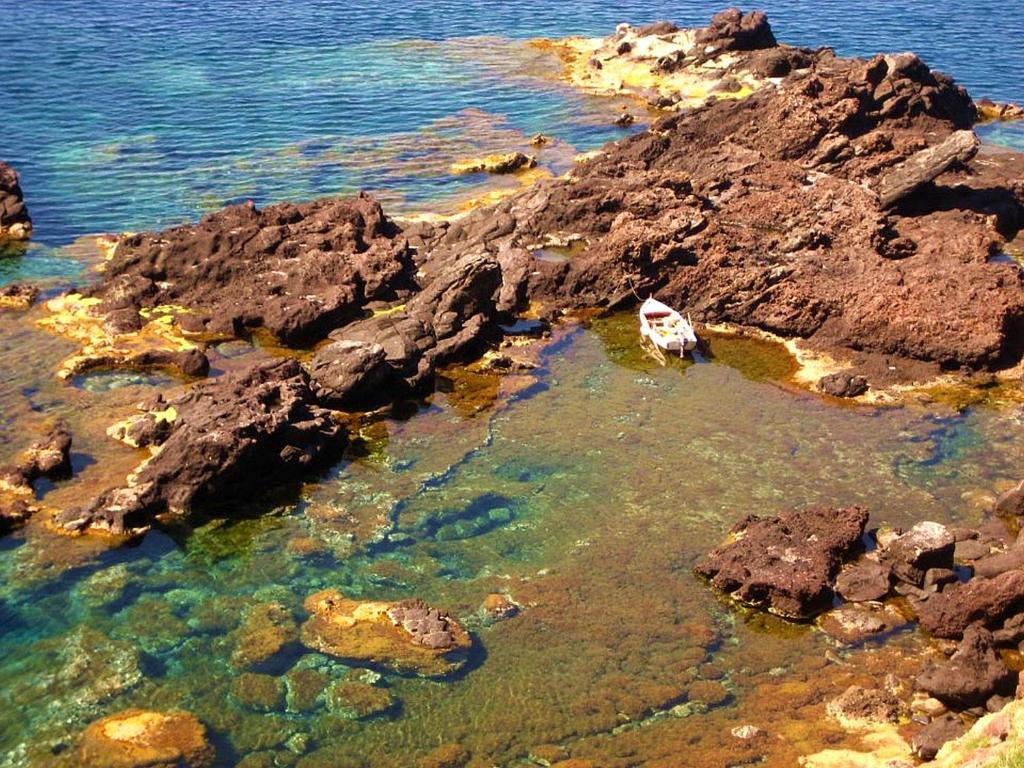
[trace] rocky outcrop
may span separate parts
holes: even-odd
[[[96,768],[205,768],[214,764],[215,752],[206,737],[205,728],[194,715],[186,712],[161,712],[137,709],[131,709],[114,714],[90,724],[81,736],[77,756],[80,765]]]
[[[843,564],[858,548],[868,517],[867,511],[855,507],[840,510],[823,508],[791,513],[779,517],[761,518],[752,515],[741,521],[731,530],[729,542],[709,553],[696,567],[697,574],[709,579],[714,587],[745,603],[764,608],[785,617],[806,618],[828,608],[832,601],[834,580]]]
[[[823,382],[838,395],[864,394],[864,387],[925,378],[944,370],[997,368],[1019,360],[1024,318],[1024,284],[1017,266],[989,260],[1024,223],[1024,188],[1018,183],[1024,159],[1012,153],[991,154],[962,166],[977,147],[970,130],[976,111],[967,92],[911,54],[877,56],[869,60],[842,59],[824,50],[800,52],[799,66],[780,67],[781,84],[746,89],[739,98],[717,98],[659,120],[650,130],[616,143],[576,167],[569,178],[547,181],[424,236],[425,248],[435,255],[485,248],[492,254],[576,238],[587,246],[565,261],[534,261],[528,298],[546,307],[622,307],[651,292],[702,321],[727,322],[800,339],[800,346],[848,362],[847,379]],[[578,64],[595,78],[618,76],[667,42],[627,28],[607,40],[595,65]],[[748,72],[782,48],[748,50],[729,50],[735,68]],[[671,76],[698,66],[683,55]],[[885,207],[874,190],[880,188],[887,204],[903,196],[899,204]],[[744,15],[732,14],[730,24],[743,26]],[[682,31],[670,35],[684,49]],[[758,44],[769,44],[767,36],[757,31]]]
[[[474,158],[457,162],[451,166],[451,171],[456,174],[490,173],[499,175],[514,173],[521,170],[534,168],[537,162],[535,157],[519,152],[514,152],[505,154],[491,155],[479,158]]]
[[[13,168],[0,160],[0,242],[7,240],[25,240],[29,238],[32,232],[32,225],[28,210],[24,202],[22,190],[20,186],[18,175]]]
[[[160,449],[134,472],[125,486],[107,491],[85,506],[60,512],[55,523],[68,530],[99,529],[121,534],[144,530],[156,516],[165,513],[179,514],[247,499],[276,485],[297,480],[344,445],[344,431],[329,411],[317,405],[306,373],[293,358],[258,363],[237,373],[196,385],[178,396],[149,403],[135,425],[126,426],[126,431],[138,435],[146,434]],[[169,428],[158,427],[159,422],[169,422]]]
[[[934,636],[942,638],[960,638],[973,623],[992,629],[998,628],[1005,620],[1024,609],[1024,570],[1010,570],[990,579],[976,579],[964,584],[953,584],[921,604],[918,610],[921,626]]]
[[[302,642],[314,650],[344,659],[350,663],[362,666],[380,666],[426,676],[440,676],[455,671],[465,663],[472,642],[467,632],[450,616],[419,601],[385,602],[362,602],[346,598],[336,590],[324,590],[308,597],[304,604],[311,617],[301,627]]]
[[[59,419],[44,435],[23,452],[18,462],[12,465],[0,467],[0,484],[12,487],[22,487],[31,486],[37,479],[45,477],[53,480],[64,479],[71,475],[71,453],[72,437],[65,422]]]
[[[346,200],[321,200],[298,205],[283,203],[260,209],[251,204],[234,205],[204,217],[197,225],[121,237],[105,269],[105,280],[82,293],[101,302],[94,311],[109,318],[112,314],[136,316],[140,310],[163,306],[180,307],[174,318],[185,332],[234,336],[263,327],[287,345],[315,341],[345,321],[354,318],[368,301],[393,299],[404,285],[410,265],[408,246],[398,227],[386,217],[375,199],[362,195]]]
[[[65,479],[71,476],[72,470],[70,449],[73,440],[65,422],[59,419],[45,435],[23,452],[16,463],[0,467],[0,535],[8,533],[28,520],[40,508],[35,500],[33,485],[40,477],[55,480]]]
[[[35,301],[39,294],[39,290],[37,287],[25,284],[13,283],[0,287],[0,308],[25,310],[29,308]]]
[[[436,367],[455,360],[474,347],[479,349],[498,314],[497,300],[502,284],[502,269],[497,260],[487,255],[468,254],[443,267],[404,307],[350,324],[330,335],[336,341],[319,349],[310,366],[312,379],[321,399],[341,407],[353,408],[414,391],[430,381]]]

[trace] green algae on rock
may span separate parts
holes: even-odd
[[[301,626],[302,643],[313,649],[360,665],[379,666],[426,676],[443,676],[460,668],[466,661],[472,641],[467,632],[451,617],[419,601],[385,602],[364,602],[348,599],[336,590],[328,589],[309,596],[303,605],[312,616]]]

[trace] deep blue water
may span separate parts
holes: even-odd
[[[169,0],[0,0],[4,62],[0,90],[4,111],[0,156],[20,170],[39,241],[58,246],[86,233],[155,227],[193,218],[228,201],[249,197],[262,202],[372,189],[401,210],[424,208],[468,183],[445,173],[444,151],[494,150],[540,130],[556,136],[582,151],[622,134],[594,115],[593,101],[553,82],[521,73],[532,64],[519,40],[532,37],[608,33],[618,21],[643,22],[665,17],[687,25],[701,25],[720,5],[687,1],[481,2],[477,0],[370,2],[363,0],[222,0],[207,4]],[[1006,100],[1024,100],[1024,3],[987,0],[923,4],[906,0],[852,3],[830,0],[815,3],[786,1],[764,3],[779,39],[800,45],[833,45],[842,55],[913,49],[980,95]],[[1024,143],[1024,129],[1003,128],[1002,140]]]

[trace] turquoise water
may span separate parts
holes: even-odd
[[[207,725],[221,766],[412,766],[442,743],[459,742],[472,755],[470,767],[527,766],[568,753],[602,767],[751,764],[729,728],[750,722],[771,729],[766,766],[791,766],[799,755],[848,739],[824,719],[822,702],[847,684],[821,672],[821,659],[837,651],[818,633],[744,615],[724,605],[691,575],[691,564],[741,516],[819,503],[867,504],[878,522],[905,524],[924,518],[975,524],[993,495],[1024,475],[1024,416],[1020,411],[838,408],[763,379],[785,374],[788,361],[749,342],[714,344],[714,364],[659,367],[637,353],[633,317],[572,331],[550,351],[526,395],[498,397],[496,380],[453,381],[411,418],[390,418],[365,430],[344,459],[299,499],[248,520],[163,528],[120,550],[51,536],[38,525],[0,542],[0,767],[75,766],[74,740],[88,721],[130,707],[191,710]],[[1,156],[21,170],[39,241],[0,258],[0,280],[74,275],[89,253],[65,246],[87,232],[162,227],[247,196],[262,202],[372,189],[398,212],[455,205],[481,181],[448,174],[451,159],[517,147],[538,131],[558,138],[541,162],[560,172],[573,154],[624,134],[608,123],[621,101],[583,97],[551,78],[558,68],[521,42],[536,35],[605,34],[620,20],[704,23],[713,8],[695,3],[493,3],[237,2],[4,0]],[[260,606],[275,604],[301,623],[305,597],[327,586],[364,599],[425,598],[453,612],[473,634],[476,651],[465,673],[445,681],[371,674],[292,644],[263,670],[292,692],[295,670],[314,670],[333,682],[356,675],[392,704],[359,722],[331,713],[321,693],[304,709],[293,694],[259,712],[239,699],[232,655],[247,642],[238,624]],[[1022,101],[1024,18],[1013,4],[838,3],[768,5],[779,38],[856,54],[912,48],[981,95]],[[76,478],[45,494],[47,504],[78,503],[133,469],[140,456],[107,438],[104,430],[145,396],[174,383],[164,377],[98,373],[64,384],[52,372],[71,345],[11,315],[0,315],[0,460],[11,458],[44,415],[63,414],[75,435]],[[492,625],[479,612],[484,597],[505,592],[523,606],[521,616]],[[843,653],[857,670],[888,669],[900,660],[859,649]],[[1009,124],[984,128],[988,138],[1024,148],[1024,128]],[[259,354],[241,342],[223,357]]]
[[[81,542],[52,537],[37,529],[0,543],[0,767],[75,767],[74,739],[88,721],[126,708],[187,709],[203,720],[218,751],[217,766],[297,765],[301,768],[414,766],[440,744],[457,742],[473,756],[470,766],[535,766],[529,755],[572,754],[603,768],[679,765],[680,756],[700,755],[687,766],[736,765],[738,742],[728,730],[752,722],[781,736],[762,746],[768,766],[793,766],[798,755],[847,738],[823,716],[823,702],[849,684],[820,673],[821,658],[838,653],[857,670],[907,662],[872,649],[838,650],[811,627],[791,628],[736,612],[721,602],[690,573],[694,561],[744,515],[820,503],[866,504],[877,522],[904,525],[922,518],[976,525],[981,508],[972,501],[1024,474],[1022,413],[980,409],[960,416],[914,407],[896,409],[840,408],[760,379],[776,351],[743,343],[739,357],[726,340],[712,341],[717,358],[747,361],[738,368],[716,363],[660,368],[636,349],[634,320],[627,315],[566,333],[544,358],[533,385],[479,410],[452,394],[437,396],[413,418],[389,418],[364,431],[347,457],[301,499],[249,520],[214,521],[190,531],[179,524],[154,531],[135,546],[90,555]],[[242,621],[269,605],[301,622],[305,597],[327,587],[367,601],[420,597],[451,611],[472,633],[476,651],[462,674],[440,681],[366,669],[292,644],[257,668],[290,694],[256,709],[239,694],[243,676],[231,659],[252,640]],[[58,490],[65,498],[89,494],[99,470],[131,452],[86,430],[121,391],[121,414],[145,389],[75,390],[94,411],[51,403],[73,422],[79,453],[108,450],[104,460]],[[312,670],[329,683],[356,677],[391,702],[386,710],[357,721],[331,711],[322,692],[302,698],[296,670]],[[485,595],[504,592],[523,607],[519,616],[492,625],[479,610]],[[55,389],[45,382],[36,397],[45,401]]]
[[[665,17],[690,26],[704,23],[717,6],[693,2],[485,2],[471,1],[380,3],[313,0],[195,3],[160,0],[48,0],[44,2],[2,1],[4,74],[0,88],[4,109],[0,156],[21,171],[39,242],[60,246],[86,233],[152,228],[190,219],[232,200],[302,199],[368,188],[380,193],[395,210],[420,210],[461,191],[476,180],[457,179],[446,172],[446,150],[456,155],[505,148],[536,132],[545,132],[582,151],[623,134],[609,124],[607,108],[537,74],[551,71],[520,43],[534,36],[604,35],[623,19],[639,23]],[[912,49],[968,86],[975,96],[1024,100],[1024,6],[1016,2],[856,3],[765,2],[778,38],[794,44],[834,46],[842,55]],[[553,151],[555,167],[565,163],[565,156]],[[17,268],[31,274],[34,261]]]

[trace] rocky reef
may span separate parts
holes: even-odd
[[[71,476],[72,470],[70,449],[73,440],[65,422],[59,420],[44,435],[23,452],[15,464],[0,467],[0,533],[6,533],[21,524],[32,514],[38,510],[32,484],[42,478],[60,480]]]
[[[344,443],[346,432],[330,411],[317,405],[306,373],[296,360],[288,358],[258,363],[239,372],[199,384],[166,401],[161,395],[142,406],[143,414],[115,427],[113,432],[133,445],[154,447],[154,454],[141,464],[122,487],[110,489],[83,507],[64,510],[55,517],[55,524],[69,531],[100,530],[120,534],[144,531],[158,514],[184,514],[199,507],[208,509],[252,498],[255,493],[294,479],[335,453]]]
[[[624,26],[602,41],[562,41],[569,80],[597,91],[610,82],[668,112],[648,130],[604,147],[561,178],[542,179],[500,201],[452,218],[397,223],[369,196],[268,206],[232,205],[189,226],[119,237],[108,251],[99,280],[51,300],[40,323],[81,346],[57,371],[64,378],[95,368],[173,368],[193,378],[209,374],[209,343],[265,335],[292,361],[286,377],[294,408],[255,404],[237,380],[204,384],[175,404],[178,422],[152,415],[123,429],[127,443],[160,448],[125,486],[57,519],[67,529],[135,530],[163,511],[207,505],[241,484],[217,476],[259,469],[270,455],[285,457],[268,477],[292,480],[334,440],[322,408],[367,409],[431,390],[438,366],[470,359],[501,343],[503,325],[527,308],[550,321],[570,310],[615,309],[654,293],[700,320],[782,337],[821,363],[801,370],[804,383],[836,397],[863,397],[895,383],[921,381],[946,372],[1007,369],[1021,361],[1024,300],[1020,268],[995,258],[1024,222],[1023,156],[1012,153],[987,154],[970,130],[979,113],[966,91],[910,53],[857,60],[778,44],[763,13],[718,13],[707,28],[684,31],[664,22],[640,29]],[[524,170],[534,163],[528,155],[511,154],[458,168],[468,172]],[[254,408],[273,421],[250,432],[213,425],[246,420]],[[535,254],[551,246],[572,246],[566,259],[538,259]],[[225,442],[208,462],[199,446],[213,434]],[[206,398],[216,402],[216,417],[198,413]],[[261,388],[271,368],[253,375]]]
[[[715,550],[696,566],[696,572],[740,601],[791,618],[806,618],[814,612],[829,610],[818,621],[819,628],[841,645],[850,646],[883,638],[916,620],[936,643],[930,648],[922,641],[920,669],[913,679],[872,688],[852,688],[829,705],[829,714],[854,731],[895,726],[912,710],[923,728],[917,728],[910,746],[892,732],[895,756],[932,758],[966,730],[966,721],[1003,709],[1016,695],[1020,665],[1016,660],[1024,629],[1024,537],[1013,538],[995,519],[981,529],[953,529],[926,520],[905,531],[875,528],[867,536],[868,551],[855,558],[869,515],[856,510],[810,510],[769,519],[747,518],[733,528],[732,541]],[[880,751],[876,761],[842,754],[813,756],[808,766],[889,765]],[[832,600],[839,595],[845,603],[835,608]]]
[[[192,715],[186,712],[167,713],[143,710],[127,710],[104,718],[91,724],[82,735],[78,749],[79,764],[105,768],[170,768],[180,766],[191,768],[203,768],[214,765],[215,752],[207,740],[204,726]]]
[[[25,204],[17,173],[13,168],[0,160],[0,242],[7,240],[26,240],[32,235],[32,222]]]
[[[346,598],[336,590],[324,590],[308,597],[304,606],[311,616],[301,627],[302,642],[310,648],[364,666],[379,666],[426,676],[443,676],[459,669],[465,662],[472,644],[471,638],[454,618],[420,601],[384,602],[362,602]]]

